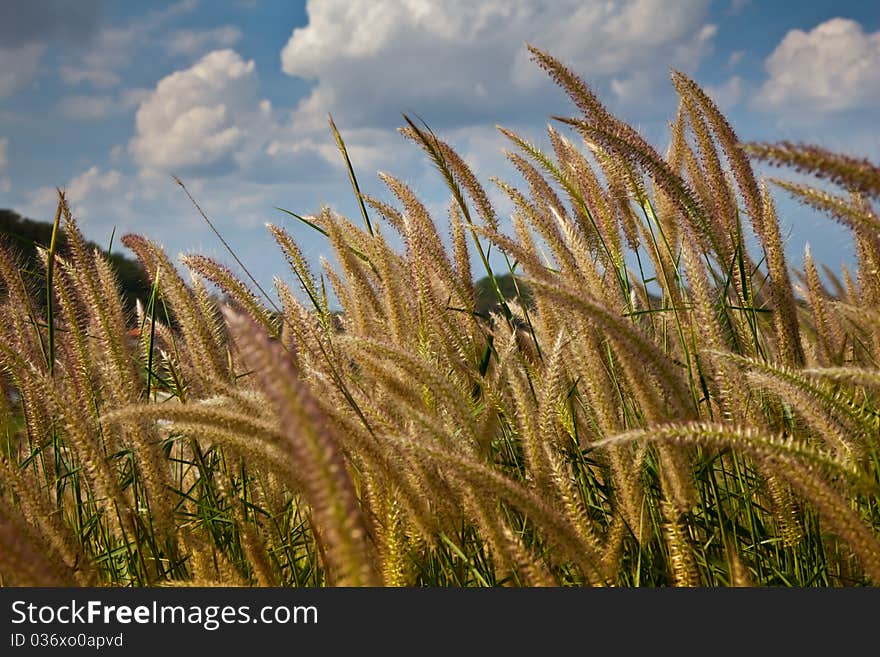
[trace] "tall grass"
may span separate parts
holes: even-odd
[[[389,173],[381,176],[395,204],[362,194],[340,133],[330,121],[361,209],[363,228],[327,209],[301,219],[325,235],[338,262],[316,275],[287,228],[269,226],[298,286],[275,279],[278,310],[222,264],[194,253],[184,257],[188,282],[157,244],[140,235],[122,237],[155,282],[151,297],[127,318],[106,254],[88,249],[62,194],[57,207],[70,252],[44,252],[46,303],[29,287],[9,250],[0,250],[0,273],[4,286],[0,349],[5,412],[0,488],[0,574],[4,585],[718,586],[855,586],[880,584],[880,368],[880,215],[880,169],[869,162],[793,144],[743,144],[708,96],[681,72],[672,76],[680,101],[668,152],[662,154],[607,109],[583,81],[550,55],[531,48],[533,59],[567,92],[578,111],[549,130],[550,153],[502,127],[524,184],[492,180],[516,208],[508,231],[465,160],[426,127],[408,119],[401,134],[422,148],[450,189],[449,240],[412,189]],[[822,275],[808,253],[802,272],[787,263],[769,184],[755,175],[752,158],[817,175],[828,183],[823,188],[769,181],[851,229],[857,253],[858,271]],[[486,278],[498,297],[497,312],[485,317],[477,309],[474,278]],[[514,273],[514,296],[502,295],[496,276]],[[492,271],[489,248],[506,255],[507,271]],[[327,283],[343,308],[331,313]],[[392,231],[404,240],[401,252],[386,238]],[[211,288],[220,288],[228,302],[217,306]],[[136,340],[127,335],[132,318],[141,329]]]

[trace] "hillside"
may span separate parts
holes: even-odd
[[[20,255],[22,259],[22,271],[26,281],[39,286],[42,282],[42,270],[36,259],[36,246],[48,247],[51,241],[52,223],[26,218],[9,209],[0,209],[0,241],[9,246],[13,252]],[[111,251],[110,262],[118,278],[127,308],[133,310],[136,298],[146,299],[151,291],[147,275],[140,263],[124,256],[120,253]],[[63,255],[68,250],[62,224],[59,234],[58,252]],[[99,245],[93,242],[88,242],[89,247],[106,251],[109,245]]]

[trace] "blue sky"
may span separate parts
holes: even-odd
[[[311,215],[323,204],[358,220],[349,184],[326,122],[331,112],[346,140],[365,191],[386,198],[375,172],[386,171],[413,185],[442,223],[447,197],[435,173],[416,148],[396,134],[403,112],[418,115],[465,156],[485,182],[491,174],[517,181],[503,157],[504,140],[493,127],[500,123],[540,143],[550,115],[574,112],[564,96],[528,58],[523,44],[529,42],[564,60],[594,88],[612,111],[634,124],[661,150],[677,105],[668,74],[673,67],[688,73],[710,91],[743,140],[802,140],[880,161],[880,3],[875,1],[623,0],[569,2],[565,0],[329,0],[303,2],[270,0],[180,0],[160,2],[11,0],[0,3],[0,205],[36,219],[51,219],[55,187],[65,188],[87,237],[105,244],[112,233],[139,232],[160,242],[173,254],[194,250],[226,260],[222,247],[170,176],[178,175],[263,284],[285,268],[263,224],[288,222],[275,206]],[[805,241],[819,260],[835,268],[852,257],[845,231],[777,195],[793,264],[799,265]],[[326,245],[302,226],[288,224],[313,260],[327,253]]]

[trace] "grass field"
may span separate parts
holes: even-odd
[[[288,229],[269,226],[300,287],[292,290],[278,277],[272,296],[208,257],[185,255],[190,281],[149,236],[127,235],[121,240],[151,274],[152,292],[129,318],[105,253],[88,249],[61,193],[55,227],[66,234],[67,252],[44,249],[41,285],[23,277],[13,253],[1,249],[0,366],[3,390],[0,492],[0,579],[3,585],[195,586],[872,586],[880,583],[880,222],[880,167],[812,146],[783,143],[743,144],[702,88],[678,72],[671,78],[681,100],[665,155],[608,111],[583,81],[548,54],[532,49],[532,57],[570,96],[576,116],[555,118],[546,153],[503,128],[520,181],[492,181],[515,205],[512,226],[498,216],[483,186],[458,154],[425,126],[409,121],[400,131],[433,162],[450,192],[448,219],[434,217],[401,179],[381,174],[395,204],[361,194],[341,136],[331,123],[363,213],[352,220],[322,209],[297,228],[323,233],[337,260],[314,272]],[[786,260],[770,189],[791,195],[852,230],[858,268],[831,272],[806,255],[802,272]],[[814,186],[756,177],[755,160],[816,178]],[[477,312],[476,279],[498,296],[494,313]],[[505,254],[506,270],[492,271],[489,249]],[[391,234],[402,237],[404,249],[391,248]],[[331,311],[330,288],[343,312]]]

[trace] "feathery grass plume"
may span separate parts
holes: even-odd
[[[846,541],[860,559],[867,574],[875,583],[880,575],[880,541],[860,516],[851,508],[850,503],[840,490],[833,488],[829,482],[830,477],[839,476],[856,488],[876,489],[876,482],[866,480],[863,474],[838,460],[791,439],[769,438],[750,429],[707,423],[691,423],[682,425],[673,424],[623,433],[596,443],[593,448],[598,449],[635,440],[672,441],[719,447],[726,446],[753,456],[774,474],[784,480],[818,509],[822,517],[842,539]]]
[[[23,524],[14,517],[0,520],[0,584],[5,586],[44,587],[73,587],[81,585],[70,568],[66,568],[51,550],[47,550],[43,542],[35,539]]]
[[[79,463],[95,495],[94,505],[104,513],[104,520],[114,532],[122,531],[119,518],[120,512],[132,505],[131,499],[124,491],[119,482],[119,476],[116,459],[111,459],[111,454],[118,454],[126,448],[122,440],[104,431],[96,414],[96,408],[91,405],[84,405],[81,391],[87,384],[63,386],[47,382],[41,394],[50,402],[59,426],[63,431],[66,445],[78,457]]]
[[[856,282],[848,268],[844,263],[841,267],[841,273],[846,292],[844,300],[849,303],[853,303],[859,298],[858,287]],[[858,242],[858,237],[856,241]]]
[[[641,174],[622,159],[613,157],[596,143],[591,142],[587,144],[605,177],[609,198],[615,205],[624,235],[631,250],[637,251],[641,242],[640,237],[643,228],[633,209],[633,202],[641,208],[646,204],[647,193]]]
[[[468,193],[481,219],[489,226],[497,228],[498,222],[495,212],[484,189],[472,171],[457,152],[428,129],[424,130],[417,127],[408,116],[403,116],[409,125],[399,129],[400,134],[422,147],[435,162],[442,172],[453,180]],[[462,203],[463,197],[457,198],[461,210],[470,223],[470,216],[466,206]]]
[[[859,158],[833,152],[814,145],[793,143],[788,141],[774,143],[748,143],[743,146],[744,150],[753,157],[772,165],[792,167],[796,171],[810,174],[848,189],[876,199],[880,198],[880,168],[865,158]]]
[[[495,574],[509,572],[511,577],[522,582],[526,586],[544,587],[559,586],[558,582],[542,560],[534,555],[524,543],[521,536],[516,533],[504,519],[496,500],[480,498],[464,488],[465,504],[473,517],[482,537],[487,541],[491,549]]]
[[[579,188],[565,172],[542,151],[515,133],[500,126],[495,126],[499,131],[534,161],[564,189],[569,196],[575,200],[580,211],[589,220],[592,230],[587,233],[586,238],[595,235],[598,240],[601,254],[612,264],[622,291],[627,289],[626,281],[620,270],[623,265],[614,261],[613,253],[604,240],[602,232],[591,214],[587,202],[582,196]],[[552,190],[540,174],[528,174],[533,180],[526,179],[531,185],[542,186]],[[525,178],[529,169],[524,170],[520,169]],[[520,158],[519,162],[526,162]]]
[[[568,214],[561,200],[553,189],[537,169],[524,158],[518,154],[505,150],[504,154],[520,173],[528,184],[534,205],[546,214],[552,209],[562,215]],[[570,178],[566,177],[564,171],[556,167],[565,180],[564,188],[575,189],[574,183]],[[548,157],[542,153],[540,160],[549,161]]]
[[[385,477],[375,476],[370,470],[363,473],[362,485],[363,497],[368,507],[367,518],[370,523],[371,534],[375,539],[377,553],[381,562],[382,586],[393,587],[402,587],[412,583],[410,552],[412,542],[407,535],[405,507],[398,498],[398,491],[392,482],[386,481]]]
[[[253,325],[229,309],[224,307],[224,314],[244,361],[250,365],[259,383],[275,406],[285,434],[285,446],[302,479],[303,493],[312,510],[315,530],[319,533],[330,581],[339,586],[373,585],[378,582],[367,542],[367,532],[354,485],[337,442],[328,431],[330,425],[311,393],[295,372],[278,345],[273,343]]]
[[[504,183],[496,182],[500,189],[509,195],[516,206],[521,210],[522,214],[549,246],[558,267],[569,276],[576,276],[578,269],[577,263],[571,251],[565,243],[559,228],[559,223],[565,221],[560,219],[558,223],[552,220],[554,215],[559,216],[558,210],[552,205],[546,205],[542,208],[527,200],[519,191]],[[539,174],[522,158],[516,154],[510,153],[508,157],[520,171],[527,180],[531,177],[541,178]],[[533,188],[533,199],[538,193]]]
[[[818,364],[828,366],[834,364],[839,364],[837,354],[841,351],[838,345],[841,341],[843,331],[837,323],[833,321],[826,304],[827,293],[823,285],[808,245],[807,244],[804,256],[804,272],[807,289],[806,300],[812,310],[815,331],[818,342],[820,359]]]
[[[313,344],[318,328],[311,325],[319,323],[300,302],[289,287],[276,276],[273,283],[282,305],[283,320],[281,324],[281,344],[301,370],[304,357],[307,360],[317,357],[318,348]]]
[[[281,249],[290,267],[320,318],[326,323],[330,311],[322,301],[322,297],[318,290],[315,277],[309,265],[300,248],[285,229],[273,224],[266,224],[268,229]]]
[[[415,357],[406,350],[365,338],[350,338],[342,337],[339,344],[357,348],[348,351],[366,368],[371,360],[377,372],[387,372],[394,368],[410,381],[418,381],[420,386],[430,391],[431,395],[434,399],[434,411],[443,411],[451,416],[452,426],[471,442],[475,441],[476,431],[473,419],[473,412],[469,402],[469,388],[466,382],[455,376],[454,371],[441,371],[431,359]]]
[[[532,58],[542,69],[546,71],[559,86],[564,89],[571,99],[586,117],[590,117],[598,119],[613,119],[611,115],[597,97],[583,80],[558,60],[545,52],[529,44],[526,44]]]
[[[609,203],[608,196],[602,186],[592,166],[585,156],[572,145],[567,139],[548,125],[548,133],[560,164],[571,173],[590,209],[589,218],[581,208],[576,197],[569,197],[577,218],[580,230],[584,236],[588,235],[592,220],[601,231],[602,239],[612,254],[611,262],[618,266],[624,261],[617,215]]]
[[[475,312],[476,303],[472,271],[464,223],[459,208],[454,202],[450,202],[448,210],[450,221],[451,240],[453,247],[453,256],[455,271],[459,285],[462,291],[461,301],[465,310],[471,313]]]
[[[791,489],[771,467],[763,469],[770,472],[764,472],[764,479],[771,503],[773,515],[778,527],[778,532],[781,536],[783,547],[796,547],[804,540],[805,532],[801,519],[802,515]]]
[[[378,227],[368,249],[370,260],[376,270],[376,279],[377,295],[381,304],[381,309],[378,313],[379,320],[388,327],[391,338],[395,344],[404,344],[408,341],[410,328],[413,322],[417,320],[417,314],[411,302],[407,273],[408,265],[405,260],[394,252],[382,237]]]
[[[9,344],[15,344],[20,353],[29,355],[35,360],[42,359],[45,363],[46,350],[36,317],[33,315],[31,295],[21,275],[22,264],[7,249],[4,244],[0,243],[0,277],[5,295],[2,306],[5,332],[9,331],[8,336]]]
[[[868,290],[857,292],[857,304],[844,303],[839,301],[832,304],[836,312],[842,316],[846,325],[850,327],[848,334],[852,347],[853,354],[852,361],[858,364],[866,364],[876,366],[880,363],[880,312],[872,311],[864,298],[873,295]]]
[[[835,381],[840,381],[873,388],[880,388],[880,370],[855,367],[847,367],[834,367],[808,368],[801,371],[806,375],[813,375]]]
[[[693,242],[685,236],[682,246],[685,274],[688,281],[692,315],[690,326],[698,345],[695,354],[704,366],[710,367],[714,376],[709,379],[721,389],[716,392],[721,397],[721,390],[728,392],[736,398],[741,388],[730,379],[737,374],[729,371],[711,355],[711,351],[721,350],[726,345],[721,326],[718,320],[718,313],[704,265],[695,249]],[[743,412],[745,405],[724,397],[717,399],[725,410],[726,418],[732,418],[735,412]]]
[[[855,243],[858,262],[859,305],[868,313],[878,314],[876,309],[880,306],[880,245],[873,240],[869,240],[860,235],[856,235]],[[868,333],[872,336],[875,364],[880,363],[880,324],[875,322],[870,328]]]
[[[251,417],[238,410],[226,409],[216,403],[205,401],[183,404],[174,403],[133,405],[103,414],[102,421],[113,424],[125,424],[131,422],[161,422],[170,423],[165,432],[171,437],[192,436],[215,441],[229,447],[247,457],[249,462],[278,471],[294,483],[300,481],[296,471],[291,465],[284,449],[284,439],[277,422],[271,422],[259,417]]]
[[[126,337],[127,326],[115,276],[103,256],[96,251],[90,252],[65,199],[61,198],[60,203],[65,223],[65,232],[70,250],[73,267],[69,270],[74,286],[89,314],[90,333],[97,339],[91,342],[94,359],[108,368],[101,373],[117,404],[124,404],[135,398],[140,388],[140,383],[131,348]],[[98,351],[99,347],[105,349],[109,358],[102,358]]]
[[[42,333],[38,328],[41,323],[37,320],[32,297],[33,290],[29,288],[22,276],[24,263],[14,256],[4,241],[0,240],[0,281],[5,298],[2,306],[4,322],[1,326],[11,330],[10,339],[12,343],[17,344],[20,353],[28,355],[33,361],[46,363],[48,355]]]
[[[441,281],[455,281],[454,272],[441,239],[427,209],[408,186],[396,178],[380,172],[380,177],[392,193],[403,205],[405,214],[403,214],[403,235],[409,255],[408,260],[414,268],[414,277],[422,294],[427,294],[435,279]]]
[[[663,535],[669,560],[672,580],[675,586],[682,587],[695,587],[700,586],[700,578],[695,561],[692,545],[687,532],[687,528],[676,506],[669,501],[664,499],[659,502],[663,524]]]
[[[761,206],[764,212],[762,237],[770,282],[770,294],[773,313],[772,317],[775,325],[782,359],[787,363],[796,367],[804,364],[804,355],[796,313],[796,304],[785,258],[784,249],[779,232],[779,224],[774,204],[766,185],[762,185],[761,193],[762,201]]]
[[[765,217],[762,197],[760,193],[757,180],[752,169],[745,150],[731,126],[712,100],[699,85],[680,71],[672,71],[672,81],[681,96],[691,98],[701,109],[726,155],[745,202],[747,211],[756,234],[765,242],[765,248],[769,248],[764,236],[764,227]]]
[[[725,546],[725,552],[727,560],[729,577],[728,586],[738,588],[755,586],[748,568],[743,562],[735,547],[729,541]]]
[[[655,344],[643,335],[630,323],[611,312],[601,304],[577,291],[559,285],[555,287],[543,281],[531,280],[529,284],[564,307],[578,313],[583,313],[610,335],[611,342],[619,349],[623,366],[629,369],[632,374],[630,381],[644,395],[643,402],[656,408],[657,416],[670,415],[660,409],[668,405],[672,416],[684,419],[693,417],[693,407],[687,385],[670,361]],[[642,380],[644,372],[653,375],[655,387]]]
[[[374,324],[382,321],[381,303],[375,288],[372,274],[368,268],[356,257],[350,251],[344,229],[335,221],[328,221],[328,236],[340,264],[345,279],[339,281],[349,292],[348,297],[350,305],[346,307],[356,334],[369,334]]]
[[[797,464],[810,471],[814,479],[828,478],[847,482],[853,491],[871,492],[878,489],[878,485],[850,462],[789,436],[769,434],[751,427],[718,423],[692,421],[683,423],[670,422],[625,432],[598,441],[590,447],[591,451],[643,440],[662,443],[692,444],[715,448],[729,448],[771,465],[779,470],[779,475],[793,485],[791,477],[785,473],[785,468]]]
[[[800,413],[809,424],[814,427],[818,436],[832,448],[836,450],[841,458],[862,457],[864,450],[863,440],[875,430],[868,415],[851,398],[827,385],[820,385],[810,380],[799,371],[793,371],[783,366],[778,366],[728,353],[720,356],[744,369],[749,380],[774,393]]]
[[[244,560],[244,564],[248,567],[257,586],[268,587],[279,581],[270,562],[265,538],[260,530],[256,512],[250,514],[254,517],[249,519],[247,514],[248,506],[247,500],[241,498],[241,504],[233,506],[238,523],[238,528]]]
[[[842,279],[842,270],[840,276],[836,273],[827,265],[821,262],[819,266],[827,279],[833,291],[832,297],[835,297],[844,300],[846,300],[848,293]]]
[[[549,467],[551,480],[555,488],[555,494],[570,522],[577,532],[584,543],[590,545],[598,552],[603,553],[607,552],[600,539],[601,529],[598,522],[592,519],[584,503],[573,470],[554,446],[545,442],[542,446]],[[614,565],[608,563],[603,554],[601,564],[605,569],[605,580],[611,582],[614,578]]]
[[[822,478],[818,477],[803,463],[792,464],[790,471],[788,464],[776,471],[776,475],[786,479],[793,488],[814,505],[821,518],[834,533],[848,544],[860,562],[865,573],[875,586],[880,580],[880,541],[875,530],[866,524],[864,517],[857,511],[853,509],[851,501],[839,490]]]
[[[727,261],[731,259],[734,247],[733,243],[734,235],[739,232],[735,199],[726,179],[724,171],[706,122],[696,105],[694,97],[680,89],[681,105],[687,113],[692,131],[696,137],[700,155],[701,169],[691,171],[690,179],[694,184],[702,183],[707,189],[707,193],[703,195],[705,207],[714,209],[714,220],[717,224],[716,230],[728,239],[723,243],[727,248],[722,255]]]
[[[396,232],[402,236],[405,234],[405,220],[402,213],[389,204],[366,194],[363,196],[365,203],[382,215]],[[381,171],[378,177],[382,177]],[[455,204],[455,198],[451,202]]]
[[[192,271],[214,284],[224,292],[228,297],[257,322],[266,328],[270,335],[277,335],[278,330],[274,323],[270,312],[256,294],[249,289],[229,268],[208,257],[197,254],[183,254],[180,259],[183,264]]]
[[[507,385],[511,389],[512,402],[509,413],[515,420],[515,430],[522,449],[527,481],[541,496],[547,496],[553,489],[550,479],[550,471],[543,442],[551,438],[541,432],[539,421],[540,410],[536,401],[532,382],[526,369],[520,366],[512,369]]]
[[[505,297],[501,291],[490,263],[476,232],[476,225],[472,218],[459,182],[460,172],[454,171],[444,155],[442,144],[432,132],[420,129],[408,116],[403,115],[409,127],[401,129],[402,134],[414,140],[426,153],[442,176],[446,185],[452,194],[472,235],[473,241],[490,283],[507,321],[511,321],[511,313]],[[495,226],[490,220],[486,226],[495,230]]]
[[[0,472],[3,482],[15,496],[15,504],[20,509],[21,517],[27,524],[26,530],[33,544],[40,545],[47,549],[63,566],[60,572],[65,572],[66,578],[75,581],[78,586],[94,585],[94,575],[89,560],[83,553],[73,534],[48,502],[40,493],[34,477],[29,475],[3,456],[0,460]]]
[[[26,445],[27,452],[34,457],[30,462],[33,467],[41,469],[48,485],[56,486],[57,469],[47,461],[52,456],[49,449],[45,449],[47,442],[52,443],[51,438],[54,420],[51,406],[44,394],[46,362],[41,354],[27,354],[15,341],[14,336],[4,334],[5,325],[0,322],[0,374],[9,375],[13,389],[20,398],[20,406],[27,438]],[[19,446],[10,443],[8,449]],[[18,311],[12,307],[11,312]]]
[[[110,393],[109,406],[121,406],[133,401],[141,394],[142,382],[136,367],[136,356],[127,336],[127,324],[116,278],[105,257],[96,249],[91,253],[87,252],[84,239],[63,198],[61,208],[65,218],[66,232],[73,256],[72,265],[68,270],[73,286],[79,294],[81,303],[88,309],[89,320],[91,357],[105,367],[96,368],[103,381],[103,385]],[[139,468],[140,482],[152,508],[157,529],[170,536],[173,532],[172,512],[164,491],[170,484],[164,458],[153,433],[142,426],[124,432],[121,442],[124,448],[133,449]],[[103,490],[112,495],[114,490],[103,481]],[[92,458],[101,457],[92,450]]]
[[[863,234],[865,238],[880,243],[880,216],[876,213],[862,200],[857,197],[853,200],[848,200],[843,197],[810,186],[773,178],[769,181],[790,193],[792,197],[804,204],[827,213],[836,220],[857,233]]]
[[[678,215],[690,224],[695,234],[703,236],[710,241],[714,254],[723,253],[723,236],[718,235],[707,218],[707,213],[689,183],[673,171],[665,160],[636,132],[630,128],[625,130],[620,123],[606,124],[562,117],[553,118],[573,127],[587,140],[596,142],[612,154],[625,160],[633,167],[644,170],[671,201]]]
[[[589,584],[600,585],[605,583],[604,573],[601,568],[601,556],[593,551],[592,546],[584,543],[577,531],[566,518],[544,500],[517,482],[506,477],[494,469],[470,457],[410,439],[401,445],[420,459],[426,459],[441,468],[453,471],[456,478],[466,481],[475,494],[500,499],[526,514],[528,518],[545,532],[545,539],[555,544],[565,557],[577,565]]]
[[[580,376],[579,385],[585,391],[587,406],[595,413],[597,426],[597,440],[615,434],[623,428],[622,419],[615,399],[618,385],[604,359],[610,359],[604,340],[584,321],[577,330],[571,342],[573,349],[571,357]],[[611,476],[612,494],[617,509],[631,529],[638,526],[639,510],[642,504],[643,492],[639,475],[642,459],[634,454],[630,446],[608,449],[608,459]],[[591,442],[581,440],[580,448],[587,448]]]
[[[192,353],[195,365],[199,369],[187,378],[188,385],[201,389],[203,393],[208,392],[212,383],[228,380],[229,376],[225,355],[210,324],[210,318],[204,316],[193,291],[187,286],[161,248],[153,242],[139,235],[129,234],[122,237],[121,241],[128,248],[133,251],[151,277],[155,277],[154,272],[161,271],[160,292],[168,301],[182,339],[188,351]]]

